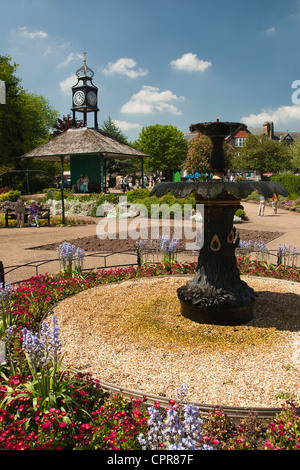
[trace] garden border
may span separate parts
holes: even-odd
[[[200,413],[201,413],[205,416],[209,415],[212,411],[219,408],[223,410],[229,418],[246,418],[251,413],[255,413],[258,418],[273,418],[282,411],[282,407],[244,407],[224,405],[216,405],[187,401],[183,401],[183,405],[187,404],[191,404],[198,407]],[[166,408],[170,406],[169,400],[174,400],[174,398],[145,393],[141,391],[120,386],[102,380],[97,377],[97,381],[102,388],[109,393],[117,393],[122,395],[128,401],[139,399],[147,398],[147,404],[154,405],[158,401],[161,407]],[[41,320],[40,325],[48,316],[52,314],[54,309],[58,305],[58,301],[46,312]],[[81,373],[80,369],[61,363],[65,368],[70,370],[74,373]],[[297,282],[273,278],[278,281],[290,284],[298,284]],[[258,276],[243,275],[251,279],[256,279]],[[159,276],[155,276],[155,279],[166,276],[171,274],[166,274]],[[126,280],[122,280],[114,282],[118,284],[128,281]],[[273,279],[268,277],[260,277],[261,279],[266,280]],[[191,276],[188,274],[182,274],[179,276]],[[300,412],[300,407],[296,409]],[[176,274],[171,276],[177,276]],[[78,294],[72,294],[71,296]]]
[[[104,266],[97,266],[93,268],[83,268],[82,271],[88,271],[92,269],[105,269],[121,267],[132,266],[141,266],[141,262],[138,250],[123,250],[125,251],[111,252],[96,252],[88,254],[85,254],[85,258],[89,257],[104,258]],[[15,265],[9,266],[4,267],[2,261],[0,261],[0,283],[5,284],[5,275],[6,275],[18,269],[29,267],[35,268],[35,276],[39,275],[38,270],[39,267],[52,262],[59,262],[59,258],[52,258],[54,259],[40,260],[33,261],[19,265]],[[119,264],[115,265],[107,265],[107,258],[114,256],[120,254],[133,256],[136,256],[136,262],[132,263]],[[278,250],[269,250],[269,255],[277,257]],[[11,285],[18,284],[26,281],[31,278],[27,278],[20,281],[11,282]],[[193,252],[185,250],[179,250],[176,254],[183,253],[187,253],[191,254]],[[252,250],[250,254],[256,253],[260,252]]]

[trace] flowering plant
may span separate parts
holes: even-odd
[[[1,311],[0,320],[0,339],[4,337],[6,330],[14,325],[14,319],[12,313],[11,305],[12,295],[12,290],[11,283],[7,283],[5,286],[0,282],[0,307]]]
[[[197,172],[202,173],[209,173],[211,170],[210,159],[212,152],[213,146],[210,138],[205,135],[198,133],[189,143],[187,155],[185,160],[182,165],[182,169],[187,171],[189,173],[193,174]],[[223,146],[225,155],[227,162],[234,153],[234,149],[227,143],[225,142]],[[229,168],[229,163],[225,165]]]
[[[169,402],[171,406],[166,411],[166,418],[162,417],[162,410],[159,403],[155,402],[154,406],[148,408],[150,416],[148,420],[149,429],[147,435],[141,433],[138,438],[143,450],[215,450],[212,446],[204,443],[202,435],[202,428],[203,422],[200,416],[198,407],[191,404],[183,405],[183,418],[181,415],[181,406],[171,399]],[[182,401],[185,395],[186,386],[183,386],[178,390]]]
[[[179,240],[174,237],[172,237],[171,241],[169,237],[160,237],[158,241],[151,240],[150,243],[146,240],[142,240],[137,242],[137,247],[140,258],[141,264],[147,264],[149,261],[149,254],[152,253],[152,255],[158,252],[160,253],[162,263],[169,266],[171,264],[176,263],[177,257],[177,252],[180,244]],[[153,261],[154,263],[154,256]]]
[[[83,262],[85,254],[83,250],[79,246],[76,250],[76,247],[68,242],[64,242],[57,247],[58,253],[62,271],[70,273],[81,274],[82,272]]]
[[[53,316],[53,326],[51,331],[46,321],[42,323],[40,335],[29,330],[25,327],[22,331],[23,335],[23,343],[22,347],[32,376],[32,380],[24,382],[19,388],[20,396],[27,397],[29,396],[34,409],[38,403],[38,409],[47,410],[52,407],[61,408],[63,409],[75,403],[72,397],[73,391],[64,379],[65,374],[60,371],[63,357],[61,354],[61,344],[59,338],[59,331],[56,318],[57,317]],[[5,407],[15,396],[14,390],[8,384],[6,387],[6,398],[2,401],[1,406]]]

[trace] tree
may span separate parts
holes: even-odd
[[[236,167],[242,170],[257,170],[261,175],[266,172],[277,173],[291,168],[291,151],[285,143],[269,139],[266,135],[257,136],[250,134],[246,141],[246,145],[242,147],[236,159]]]
[[[213,148],[211,140],[208,136],[199,133],[188,143],[188,150],[186,158],[182,164],[182,168],[188,172],[189,174],[193,174],[197,172],[202,173],[209,173],[212,169],[210,163],[210,158]],[[225,142],[223,146],[225,155],[226,164],[226,168],[231,167],[231,161],[235,156],[236,152],[229,144]]]
[[[293,171],[298,172],[300,171],[300,138],[299,138],[297,139],[296,139],[292,146],[291,151],[291,166]]]
[[[102,125],[101,130],[108,135],[121,142],[126,144],[128,143],[128,139],[127,138],[123,133],[117,126],[110,116],[109,116],[107,120],[104,120]]]
[[[135,168],[132,160],[128,159],[124,160],[118,159],[108,159],[105,161],[106,169],[107,174],[119,174],[123,175],[135,172]],[[123,143],[128,144],[127,137],[123,133],[117,126],[110,116],[109,116],[107,120],[104,120],[101,129],[104,133],[113,138]]]
[[[4,81],[6,85],[6,104],[0,106],[0,162],[14,165],[18,163],[19,157],[23,154],[50,139],[50,130],[54,123],[58,117],[58,113],[43,96],[28,92],[20,86],[21,79],[16,76],[17,64],[12,62],[11,56],[0,56],[0,80]]]
[[[54,137],[74,127],[75,128],[79,128],[83,127],[83,122],[84,121],[75,119],[75,123],[71,117],[71,114],[68,115],[63,117],[62,119],[58,118],[56,122],[53,125],[52,134],[51,132],[52,137]]]
[[[183,133],[175,127],[171,125],[162,125],[156,124],[142,129],[138,139],[135,144],[143,152],[150,156],[146,161],[146,168],[153,171],[161,171],[166,175],[169,180],[172,176],[172,172],[178,170],[181,166],[186,156],[188,149],[188,144]]]

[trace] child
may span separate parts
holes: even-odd
[[[274,192],[272,199],[272,206],[274,213],[274,214],[278,214],[277,213],[278,197],[276,192]]]
[[[34,200],[33,201],[32,199],[31,204],[29,207],[29,214],[28,221],[30,226],[32,224],[30,224],[32,220],[33,219],[34,219],[36,223],[36,226],[39,227],[39,221],[38,214],[39,208]]]
[[[24,222],[25,208],[23,201],[20,199],[16,202],[15,211],[17,222],[17,227],[22,227],[24,226]]]

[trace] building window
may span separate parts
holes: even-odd
[[[235,141],[235,146],[237,147],[241,147],[245,145],[246,141],[246,139],[244,138],[236,138]]]

